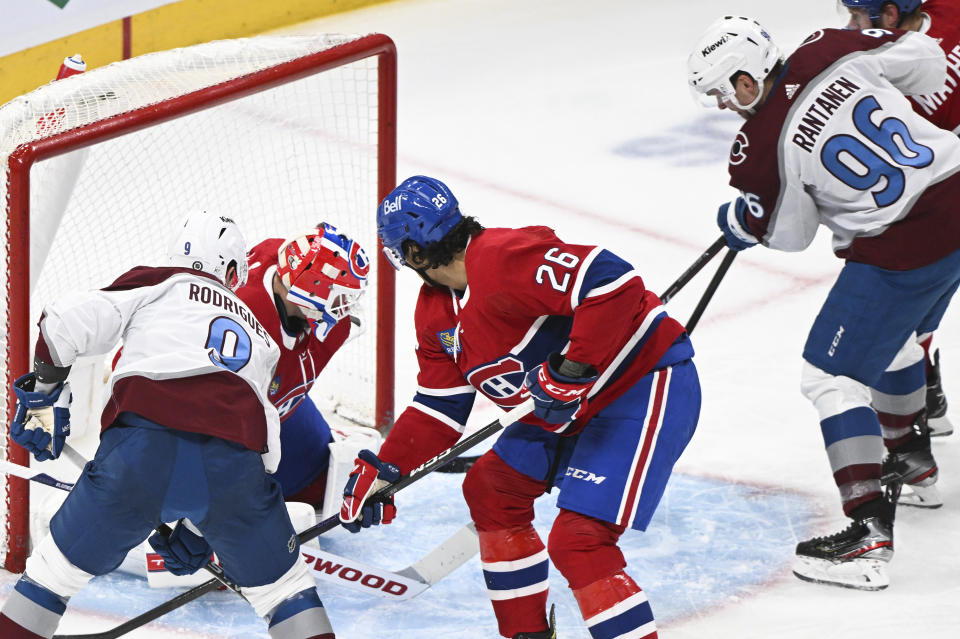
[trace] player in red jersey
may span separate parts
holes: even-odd
[[[794,571],[802,579],[872,590],[888,585],[886,565],[892,557],[895,499],[901,485],[907,485],[915,504],[934,508],[942,503],[936,490],[937,470],[926,427],[924,354],[915,337],[919,326],[937,326],[960,282],[960,220],[952,213],[960,190],[960,139],[916,114],[906,97],[943,87],[946,70],[944,53],[933,39],[919,33],[874,29],[859,31],[826,28],[809,36],[786,61],[768,34],[755,20],[727,15],[707,29],[688,58],[689,85],[718,107],[733,109],[745,119],[731,150],[729,172],[739,197],[719,208],[717,221],[730,247],[740,251],[760,243],[777,250],[801,251],[812,242],[821,223],[832,231],[834,252],[846,262],[812,327],[803,351],[802,390],[818,410],[822,436],[845,513],[854,521],[844,531],[799,543]]]
[[[942,90],[924,95],[909,96],[915,111],[940,127],[960,135],[960,102],[956,92],[960,79],[960,0],[842,0],[850,14],[849,29],[894,28],[923,33],[937,40],[947,57],[947,83]],[[947,403],[940,374],[939,351],[930,352],[935,325],[919,326],[917,338],[924,350],[926,366],[926,403],[928,422],[931,436],[944,436],[953,433],[953,427],[947,415]]]
[[[367,256],[359,244],[329,224],[323,223],[303,235],[288,240],[266,239],[252,248],[247,255],[250,266],[249,282],[236,293],[250,308],[280,348],[280,357],[268,393],[280,416],[281,462],[274,476],[280,484],[286,501],[304,502],[319,508],[322,504],[329,460],[330,427],[308,394],[319,374],[355,328],[351,320],[351,312],[365,289],[370,268]]]
[[[461,215],[455,195],[439,180],[416,175],[402,183],[385,198],[378,209],[378,233],[394,266],[412,268],[423,280],[415,313],[419,369],[417,393],[384,442],[379,456],[362,451],[345,490],[340,519],[352,530],[393,519],[394,504],[371,504],[364,501],[384,481],[392,481],[455,443],[462,434],[477,391],[503,408],[512,408],[533,396],[534,414],[507,428],[495,444],[468,472],[462,489],[479,534],[483,572],[501,635],[518,639],[548,639],[556,636],[553,620],[546,617],[549,560],[567,579],[594,639],[657,637],[654,618],[645,594],[627,574],[617,539],[628,529],[646,530],[676,461],[695,431],[700,405],[700,390],[690,342],[682,325],[670,317],[630,264],[601,247],[563,242],[547,227],[484,229],[475,218]],[[532,525],[534,500],[555,485],[561,487],[557,514],[546,547]]]

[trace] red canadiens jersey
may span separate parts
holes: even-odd
[[[323,342],[317,339],[311,322],[308,330],[292,336],[283,329],[275,302],[272,284],[273,278],[277,271],[278,251],[283,239],[267,239],[258,244],[248,253],[249,271],[247,284],[236,292],[238,297],[247,304],[273,339],[280,346],[280,355],[275,374],[269,386],[268,397],[276,407],[282,421],[291,414],[313,385],[316,378],[348,337],[350,329],[350,320],[346,318],[338,323]]]
[[[937,41],[945,53],[947,62],[947,78],[946,85],[942,90],[922,95],[913,96],[911,100],[916,111],[941,128],[960,134],[960,98],[958,98],[958,85],[960,85],[960,0],[926,0],[922,9],[924,19],[920,31]]]
[[[460,298],[447,288],[422,286],[415,313],[419,370],[417,395],[398,420],[381,450],[381,457],[398,465],[405,473],[449,446],[461,436],[477,390],[505,410],[522,403],[521,391],[525,372],[541,364],[553,352],[562,352],[568,359],[593,365],[601,374],[591,393],[587,413],[576,422],[561,426],[556,432],[568,435],[579,431],[589,419],[655,367],[676,363],[663,361],[665,354],[684,332],[683,326],[667,315],[658,297],[644,287],[643,281],[629,263],[599,247],[564,243],[546,226],[516,229],[490,228],[473,237],[466,250],[467,289]],[[678,361],[692,357],[692,347],[675,354]],[[537,417],[529,416],[522,421],[542,426]]]
[[[943,52],[933,39],[918,33],[877,29],[863,30],[824,29],[810,36],[785,62],[785,70],[772,86],[768,98],[742,127],[730,152],[730,184],[740,191],[749,208],[745,221],[750,232],[768,247],[788,251],[801,251],[811,243],[821,224],[831,229],[835,254],[842,258],[895,270],[923,267],[960,248],[960,216],[955,215],[955,204],[960,198],[960,139],[915,113],[905,95],[924,94],[942,87],[947,73]]]

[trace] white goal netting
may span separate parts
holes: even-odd
[[[0,269],[0,289],[7,292],[1,313],[7,329],[0,337],[0,347],[5,354],[4,387],[8,390],[17,371],[10,371],[11,353],[20,347],[10,339],[11,318],[26,317],[32,327],[31,350],[41,306],[65,292],[103,287],[132,266],[163,264],[165,250],[175,224],[191,209],[215,210],[236,220],[250,245],[268,237],[289,237],[325,220],[357,239],[374,261],[371,284],[363,301],[366,332],[339,352],[318,380],[314,397],[327,409],[368,425],[376,424],[377,316],[392,309],[378,308],[376,292],[379,284],[375,212],[385,165],[392,174],[393,149],[378,148],[379,112],[378,57],[358,55],[356,47],[377,36],[279,36],[215,42],[138,57],[52,83],[0,107],[0,150],[6,177],[0,184],[0,201],[4,202],[6,242],[0,243],[5,268]],[[94,433],[102,399],[99,392],[108,361],[80,363],[70,377],[76,392],[75,430]],[[9,293],[25,274],[11,271],[11,262],[22,248],[12,236],[18,202],[29,204],[30,290],[28,309]],[[83,131],[85,147],[37,162],[29,169],[29,193],[10,158],[42,140],[68,140]],[[8,485],[0,512],[5,526],[0,532],[0,557],[9,568],[7,542],[17,538],[17,498]],[[323,71],[302,63],[323,52]],[[2,437],[3,459],[9,459],[11,445]],[[11,410],[9,393],[3,393],[4,415]],[[345,63],[330,62],[344,49]],[[66,478],[78,472],[66,466]]]

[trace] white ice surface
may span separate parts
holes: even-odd
[[[738,123],[736,116],[698,108],[685,86],[684,59],[702,29],[721,14],[756,16],[787,52],[817,27],[842,24],[831,0],[799,3],[755,0],[653,2],[648,0],[406,0],[300,25],[297,31],[384,32],[396,41],[399,53],[399,179],[422,172],[448,182],[466,213],[478,216],[486,226],[550,225],[566,240],[601,244],[632,261],[652,289],[662,291],[716,238],[715,207],[734,195],[727,185],[725,157]],[[650,596],[662,637],[671,639],[956,638],[960,633],[960,559],[949,541],[960,531],[960,434],[934,441],[945,506],[936,512],[900,509],[890,589],[872,594],[808,584],[793,578],[789,568],[795,543],[806,536],[836,532],[844,524],[814,410],[799,393],[800,355],[805,336],[840,266],[823,234],[806,253],[788,254],[756,248],[738,257],[693,337],[705,396],[700,425],[649,531],[622,538],[631,573]],[[344,592],[321,592],[340,637],[480,638],[497,636],[475,559],[420,597],[402,605]],[[399,496],[400,520],[390,528],[352,537],[338,530],[322,539],[329,549],[393,568],[404,566],[467,520],[455,477],[437,475]],[[266,637],[257,619],[228,593],[216,593],[133,637]],[[101,630],[164,600],[171,593],[141,592],[135,584],[105,582],[76,598],[61,630]],[[399,276],[397,400],[401,405],[414,389],[412,310],[417,282],[408,272]],[[934,342],[942,349],[946,394],[960,407],[960,338],[956,310],[950,309]],[[558,603],[560,638],[589,638],[563,579],[553,570],[551,598]],[[670,304],[670,312],[685,321],[710,276],[704,273]],[[537,526],[545,533],[554,513],[549,496],[538,505]],[[480,406],[473,425],[488,423],[496,414]]]

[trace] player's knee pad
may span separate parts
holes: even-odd
[[[244,587],[240,590],[244,596],[254,608],[257,614],[262,617],[266,616],[285,600],[305,590],[315,587],[315,583],[306,564],[298,556],[290,569],[274,582],[263,586]]]
[[[801,391],[815,406],[819,414],[820,421],[859,407],[869,407],[871,403],[870,389],[864,384],[846,376],[834,375],[804,361],[801,379]]]
[[[318,639],[333,638],[333,629],[315,587],[294,594],[279,604],[265,616],[271,639]]]
[[[478,459],[466,474],[462,489],[467,504],[478,531],[491,531],[524,526],[533,520],[533,501],[543,493],[544,483],[532,479],[513,469],[497,455],[493,451],[489,451]]]
[[[624,557],[616,542],[624,531],[623,527],[572,511],[561,509],[552,527],[548,540],[548,553],[553,563],[567,580],[572,589],[578,589],[622,570],[626,565]]]
[[[63,553],[56,544],[52,535],[48,534],[40,543],[27,560],[25,573],[31,580],[61,597],[68,598],[76,594],[92,579],[93,575],[84,571],[73,564]]]

